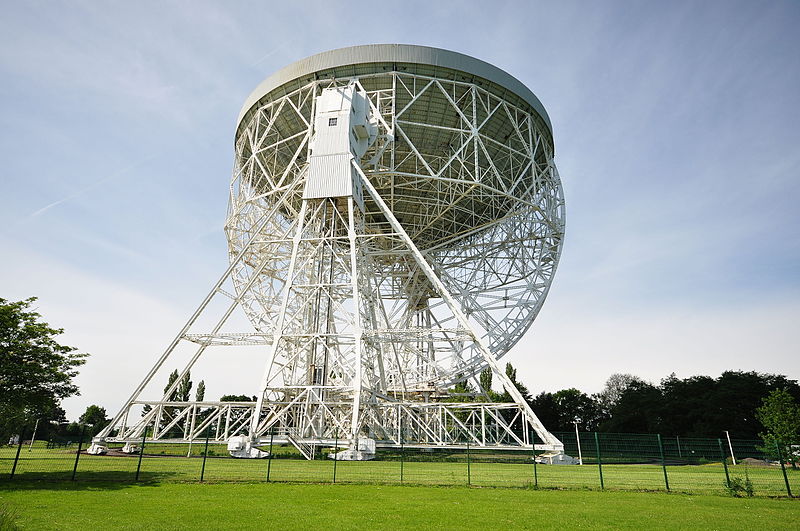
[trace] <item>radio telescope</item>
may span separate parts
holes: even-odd
[[[548,292],[559,259],[564,231],[564,197],[556,168],[550,119],[537,97],[517,79],[487,63],[449,50],[407,45],[367,45],[329,51],[295,62],[265,79],[247,99],[239,116],[235,139],[235,161],[226,226],[230,266],[110,424],[95,440],[91,451],[102,452],[107,442],[135,442],[150,428],[153,439],[184,441],[210,437],[239,457],[262,457],[260,447],[270,440],[293,445],[309,459],[317,446],[333,446],[335,440],[348,440],[348,449],[336,455],[341,459],[370,459],[378,448],[401,445],[427,447],[535,448],[562,455],[564,445],[547,431],[497,362],[530,328]],[[180,381],[210,346],[260,345],[266,356],[251,363],[264,373],[254,401],[232,402],[171,400]],[[194,343],[196,348],[176,382],[157,400],[141,400],[140,395],[179,344]],[[476,376],[487,367],[514,401],[490,403]],[[243,310],[255,330],[234,333],[221,330],[236,309]],[[219,298],[227,302],[211,329],[196,330],[200,319]],[[471,380],[479,391],[471,396],[455,395],[454,385]]]

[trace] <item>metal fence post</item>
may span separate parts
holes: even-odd
[[[16,453],[14,461],[10,475],[10,479],[13,479],[15,474],[23,442],[24,436],[24,428],[20,428],[19,439]]]
[[[727,458],[725,454],[723,445],[721,439],[718,438],[718,442],[720,451],[720,454],[722,458],[722,462],[725,474],[726,482],[726,486],[730,489],[730,479],[729,472],[727,464]]]
[[[135,477],[135,481],[139,481],[142,459],[145,447],[146,437],[146,428],[143,434],[141,445],[139,452],[139,456],[138,460],[136,473]]]
[[[71,481],[76,481],[76,473],[79,461],[80,454],[82,449],[82,442],[85,432],[86,427],[87,426],[83,425],[81,431],[80,438],[79,436],[78,446],[75,459],[71,477]]]
[[[785,466],[784,460],[782,454],[779,442],[777,440],[775,443],[783,475],[788,496],[791,498],[792,496],[790,485],[786,471]]]
[[[467,437],[467,485],[471,485],[471,459],[470,450],[469,437]]]
[[[401,429],[400,442],[400,483],[402,484],[404,481],[404,445],[402,435],[402,431]]]
[[[206,466],[206,463],[208,452],[209,441],[210,435],[207,428],[207,433],[204,446],[202,466],[201,467],[200,482],[204,482],[204,474]]]
[[[594,432],[595,441],[598,466],[600,483],[601,489],[604,489],[604,481],[602,469],[602,463],[600,447],[599,436],[598,432]]]
[[[274,427],[270,429],[270,440],[267,471],[266,481],[270,483],[271,466],[271,462],[273,458],[273,453],[274,431]]]
[[[538,482],[537,461],[537,457],[536,453],[535,442],[532,441],[533,464],[534,483],[534,487],[538,487]]]
[[[34,444],[36,435],[38,430],[38,426],[41,419],[37,418],[36,421],[32,434],[32,438],[29,445],[28,452],[31,452]]]
[[[333,478],[333,483],[337,482],[336,481],[336,477],[338,457],[337,452],[338,454],[338,427],[335,431],[335,440],[334,453]]]
[[[657,438],[659,447],[662,466],[665,484],[666,490],[670,491],[666,466],[662,438],[660,434],[657,434]]]

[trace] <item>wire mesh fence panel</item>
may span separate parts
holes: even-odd
[[[7,443],[0,446],[0,479],[11,479],[16,472],[17,465],[22,452],[22,448],[25,444],[24,435],[31,432],[24,431],[10,436]]]
[[[271,477],[271,481],[307,482],[314,483],[329,483],[333,482],[334,469],[335,464],[332,460],[328,460],[321,458],[317,458],[313,460],[307,460],[301,456],[293,458],[281,458],[276,456],[272,462]]]
[[[270,452],[268,447],[258,447],[265,454],[259,458],[235,458],[230,455],[227,444],[213,442],[208,445],[207,456],[204,469],[201,464],[204,481],[220,482],[225,481],[250,481],[259,482],[268,480],[268,475],[272,466]],[[275,445],[273,452],[279,452],[279,446]],[[203,450],[205,453],[205,447],[203,443]]]
[[[676,465],[668,466],[669,481],[671,490],[675,492],[702,493],[707,494],[724,494],[726,491],[726,475],[722,463],[710,463],[708,464],[686,465]]]
[[[605,487],[620,490],[659,490],[663,491],[667,489],[662,467],[658,465],[613,464],[604,467],[604,471]]]
[[[540,455],[539,460],[541,464],[537,465],[538,486],[546,488],[601,488],[600,469],[598,465],[597,442],[594,433],[586,432],[578,432],[577,437],[575,432],[563,432],[555,435],[561,440],[565,447],[564,452],[568,455],[578,460],[579,465],[550,464],[551,460],[546,458],[548,454]],[[556,464],[560,461],[551,461]]]
[[[796,497],[800,492],[800,470],[794,469],[789,455],[783,456],[784,468],[780,464],[777,447],[772,454],[762,441],[691,438],[661,437],[657,435],[570,432],[557,434],[564,444],[566,454],[580,459],[582,464],[568,465],[551,464],[562,461],[540,450],[535,464],[533,450],[488,449],[463,445],[451,448],[411,446],[378,448],[373,459],[364,461],[333,460],[329,457],[338,450],[326,447],[312,447],[313,459],[307,459],[296,446],[285,443],[259,447],[269,458],[239,459],[231,457],[225,444],[211,441],[207,448],[205,439],[184,443],[146,442],[140,456],[141,443],[123,448],[122,444],[111,445],[106,455],[90,455],[85,452],[90,436],[83,441],[38,441],[0,447],[0,481],[65,481],[148,482],[181,481],[222,481],[415,484],[420,485],[463,485],[522,488],[534,486],[541,488],[606,488],[620,490],[666,490],[668,481],[670,491],[743,496],[787,496],[790,489]],[[338,451],[345,449],[345,443],[340,443]],[[302,446],[307,455],[310,447]]]
[[[554,432],[554,434],[564,445],[564,453],[577,459],[581,458],[587,459],[591,462],[597,462],[592,460],[596,457],[594,432],[578,432],[579,438],[573,430],[569,432]]]
[[[665,459],[668,471],[671,490],[682,492],[725,493],[727,478],[724,465],[725,453],[720,440],[695,438],[665,437],[664,442]]]
[[[400,483],[402,470],[405,464],[402,459],[401,449],[378,449],[373,460],[364,461],[348,461],[340,460],[335,463],[336,469],[336,483]],[[331,454],[337,453],[331,450]]]
[[[787,455],[783,456],[784,466],[784,470],[786,474],[786,482],[788,485],[788,489],[793,497],[800,498],[800,440],[796,440],[787,445],[786,451]]]
[[[403,477],[403,483],[430,485],[468,485],[468,465],[466,449],[430,448],[417,448],[405,446],[404,450]]]
[[[773,445],[769,445],[760,440],[730,439],[722,439],[724,449],[731,459],[737,462],[747,460],[751,461],[756,460],[766,461],[771,460],[777,460],[777,453]]]
[[[596,463],[588,463],[584,459],[584,465],[537,464],[536,476],[538,488],[583,488],[598,489],[601,487],[598,467]]]
[[[274,445],[271,463],[264,463],[270,467],[270,481],[328,483],[333,481],[334,462],[326,457],[327,453],[322,453],[318,447],[314,451],[314,459],[308,460],[292,445]]]
[[[507,487],[531,487],[535,485],[535,474],[532,451],[490,450],[470,450],[470,484],[478,486]]]
[[[726,439],[723,445],[730,454],[728,460],[728,466],[731,485],[729,489],[732,494],[742,495],[786,496],[791,486],[792,475],[786,467],[788,456],[776,444],[758,440]],[[781,461],[785,463],[781,468]]]
[[[17,450],[17,445],[13,444],[9,444],[0,446],[0,479],[5,479],[9,477],[14,463]]]
[[[122,446],[110,446],[107,455],[91,455],[82,450],[76,472],[76,481],[97,481],[130,482],[135,481],[139,460],[139,455],[122,452]],[[140,476],[140,479],[156,479],[145,476]]]
[[[205,444],[194,441],[187,443],[156,443],[146,444],[139,472],[139,480],[156,480],[195,481],[199,479],[203,458],[202,453]]]
[[[255,482],[266,481],[269,464],[268,458],[254,459],[248,459],[234,458],[226,453],[216,453],[207,457],[204,472],[204,481],[211,482],[236,481],[250,481]],[[197,477],[199,480],[199,467]]]
[[[729,474],[733,489],[741,495],[774,496],[786,496],[787,492],[785,479],[779,463],[752,462],[747,459],[737,461],[737,465],[729,465]]]
[[[686,464],[701,465],[711,463],[720,463],[724,452],[724,448],[720,449],[720,440],[703,438],[690,438],[674,436],[667,436],[662,438],[666,462],[671,465]]]
[[[8,452],[9,476],[13,469],[15,479],[20,480],[28,479],[39,480],[67,480],[71,479],[78,443],[77,441],[55,445],[47,441],[41,440],[37,441],[23,440],[21,448],[19,445],[6,448],[4,453]],[[16,466],[13,465],[16,458]]]
[[[666,490],[666,485],[662,460],[662,453],[657,435],[631,435],[609,434],[598,434],[603,465],[605,488],[645,490]]]

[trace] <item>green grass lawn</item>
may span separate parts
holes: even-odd
[[[800,524],[800,501],[791,499],[743,498],[609,491],[511,489],[380,485],[256,483],[158,483],[144,484],[1,482],[0,502],[16,513],[16,525],[21,529],[160,529],[251,529],[268,526],[278,529],[532,529],[797,529]]]
[[[473,455],[469,469],[463,455],[438,454],[434,459],[429,453],[406,453],[403,461],[387,459],[364,462],[336,462],[336,483],[368,483],[455,486],[467,485],[490,487],[529,487],[535,484],[542,488],[575,489],[600,489],[599,469],[595,463],[582,466],[538,466],[535,471],[530,456],[510,455],[500,462],[497,456]],[[257,482],[266,480],[269,467],[269,480],[276,482],[299,482],[328,483],[333,481],[334,461],[323,459],[308,461],[299,458],[291,448],[275,448],[276,458],[272,460],[243,460],[226,457],[208,457],[205,469],[206,482],[239,481]],[[202,450],[202,445],[193,445],[191,457],[186,458],[187,446],[151,445],[142,461],[140,479],[144,481],[175,482],[198,482],[203,459],[196,453]],[[46,449],[43,443],[29,452],[27,448],[22,449],[14,481],[68,481],[72,474],[76,448]],[[721,462],[701,465],[667,466],[670,489],[674,492],[725,495],[725,473]],[[602,466],[605,489],[610,490],[636,490],[665,491],[663,468],[657,465],[635,465],[607,464]],[[81,454],[76,475],[77,482],[100,481],[133,482],[138,463],[138,456],[92,456]],[[740,465],[728,467],[731,478],[750,478],[757,496],[786,496],[786,488],[781,468]],[[8,480],[17,448],[0,448],[0,484]],[[800,494],[800,470],[787,470],[789,480],[795,495]],[[225,447],[216,446],[220,454]],[[161,452],[173,456],[160,456]]]

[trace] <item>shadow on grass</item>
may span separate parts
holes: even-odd
[[[47,473],[37,472],[24,473],[17,475],[12,479],[4,478],[0,480],[0,491],[41,490],[119,490],[137,486],[158,486],[164,481],[168,481],[177,474],[169,472],[141,472],[137,482],[132,474],[122,474],[116,471],[102,472],[79,472],[75,482],[70,480],[71,475],[66,475],[62,472]]]

